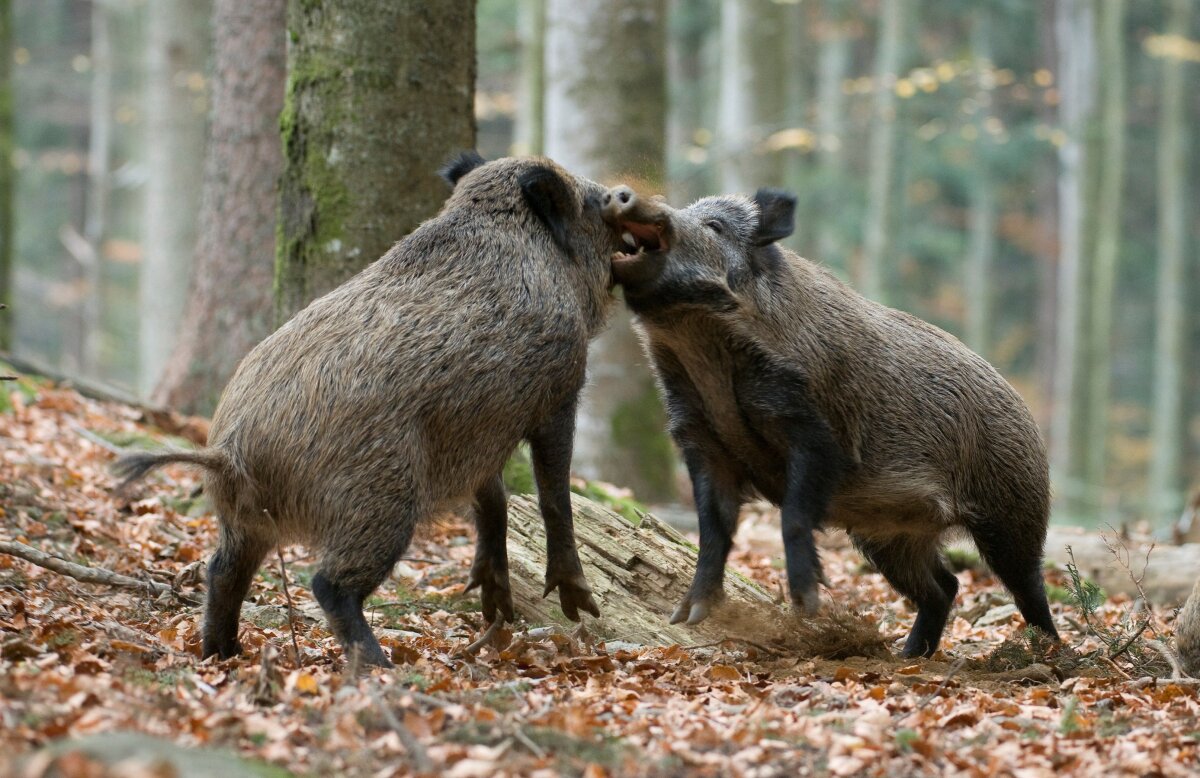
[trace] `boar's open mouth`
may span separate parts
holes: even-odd
[[[669,247],[664,226],[659,224],[627,221],[622,221],[617,225],[623,245],[613,260],[617,261],[634,257],[643,252],[653,253],[666,251]]]

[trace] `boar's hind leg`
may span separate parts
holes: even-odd
[[[249,536],[222,523],[217,549],[208,562],[206,611],[202,634],[202,657],[216,655],[222,660],[239,654],[242,650],[237,637],[241,606],[256,573],[271,544],[266,539]]]
[[[927,536],[906,537],[902,536],[884,540],[868,539],[851,535],[860,550],[898,592],[912,601],[917,606],[917,617],[902,652],[903,657],[930,656],[937,650],[958,586],[957,578],[945,566],[935,539]]]
[[[581,620],[578,611],[582,610],[598,617],[599,611],[583,572],[575,542],[570,497],[569,471],[574,437],[575,403],[573,398],[528,437],[533,468],[538,490],[539,504],[546,530],[547,546],[546,596],[557,587],[563,614],[573,621]]]
[[[740,491],[732,481],[736,476],[718,467],[712,467],[702,454],[690,445],[685,450],[685,459],[692,482],[700,533],[699,555],[693,581],[687,593],[670,618],[671,625],[683,622],[692,625],[704,620],[723,596],[723,577],[738,520],[739,498]]]
[[[410,506],[386,503],[382,501],[366,501],[355,507],[356,517],[339,525],[347,530],[340,536],[327,539],[320,570],[312,579],[312,592],[325,613],[331,628],[349,659],[357,652],[358,660],[366,664],[392,667],[365,619],[362,607],[364,601],[390,574],[395,563],[408,546],[415,528],[416,515]],[[371,504],[388,507],[371,512]]]
[[[1045,533],[1044,524],[1038,523],[1043,529],[1033,537],[1022,537],[1011,530],[1012,522],[980,522],[987,526],[968,525],[970,533],[983,559],[1014,597],[1015,603],[1028,625],[1040,629],[1052,638],[1059,639],[1051,616],[1042,576],[1042,551]],[[997,532],[998,527],[1008,527],[1006,532]]]
[[[476,587],[481,587],[481,601],[483,613],[487,622],[494,622],[499,611],[499,618],[510,622],[514,621],[514,610],[510,586],[506,544],[507,518],[507,500],[502,475],[496,475],[478,490],[475,499],[475,522],[477,530],[476,552],[467,587],[468,591]]]

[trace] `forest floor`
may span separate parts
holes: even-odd
[[[142,776],[175,774],[146,757],[47,748],[65,737],[119,748],[118,732],[142,733],[181,747],[218,749],[239,756],[241,769],[264,774],[502,776],[780,775],[1151,776],[1195,775],[1200,769],[1200,700],[1195,682],[1169,680],[1169,669],[1151,643],[1171,636],[1172,611],[1136,609],[1128,599],[1103,599],[1059,569],[1046,575],[1067,648],[1031,646],[1003,588],[967,557],[959,577],[962,587],[942,651],[930,660],[902,660],[896,651],[912,620],[912,610],[834,534],[823,540],[831,631],[844,627],[861,639],[819,657],[743,625],[717,646],[640,646],[519,624],[509,648],[460,656],[483,626],[476,595],[463,593],[474,544],[468,522],[454,518],[424,528],[394,575],[370,602],[379,631],[397,669],[350,674],[306,587],[315,559],[302,547],[286,548],[262,568],[243,614],[244,656],[224,662],[197,660],[200,608],[172,594],[153,595],[87,583],[0,553],[0,775]],[[17,541],[80,564],[172,585],[185,599],[202,596],[201,564],[215,544],[216,524],[193,494],[199,481],[187,469],[166,469],[129,501],[113,495],[112,449],[163,436],[130,407],[86,399],[69,390],[25,383],[0,400],[0,541]],[[784,583],[776,517],[768,510],[746,514],[731,565],[773,593]]]

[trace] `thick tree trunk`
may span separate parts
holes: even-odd
[[[843,82],[849,74],[851,55],[851,42],[848,27],[847,1],[843,0],[824,0],[820,31],[821,42],[817,68],[817,121],[820,177],[820,186],[823,193],[817,228],[818,260],[830,267],[846,272],[848,258],[842,227],[846,205],[845,142],[846,127]]]
[[[711,192],[707,150],[698,143],[697,132],[711,133],[708,114],[710,78],[710,51],[717,14],[716,4],[709,0],[670,0],[667,75],[668,85],[666,131],[667,140],[668,198],[675,205],[681,207]]]
[[[543,153],[544,137],[546,0],[518,0],[518,32],[521,44],[520,59],[520,77],[514,131],[513,153],[517,155],[539,155]]]
[[[1051,463],[1059,503],[1070,517],[1080,518],[1090,494],[1085,481],[1084,464],[1087,439],[1084,418],[1085,401],[1087,304],[1089,243],[1091,150],[1087,135],[1093,119],[1096,91],[1094,9],[1090,0],[1064,0],[1057,9],[1056,28],[1060,61],[1059,66],[1060,122],[1066,138],[1059,150],[1060,173],[1059,184],[1060,245],[1058,294],[1059,298],[1056,345],[1057,355],[1051,434]]]
[[[1189,203],[1187,148],[1185,144],[1184,84],[1185,64],[1181,59],[1167,58],[1163,63],[1162,102],[1158,141],[1158,266],[1156,318],[1154,389],[1148,500],[1152,520],[1161,527],[1178,515],[1184,503],[1186,485],[1183,481],[1182,456],[1187,429],[1183,406],[1184,370],[1187,363],[1187,283],[1186,272],[1188,233],[1186,214]],[[1170,0],[1167,28],[1168,35],[1186,36],[1189,27],[1192,2],[1188,0]]]
[[[475,3],[471,0],[339,0],[320,3],[290,0],[288,8],[289,52],[287,89],[282,121],[284,169],[281,185],[275,288],[277,323],[282,323],[311,300],[331,290],[376,259],[438,209],[448,193],[436,170],[453,152],[474,146],[473,90],[475,75]]]
[[[1038,282],[1037,330],[1040,334],[1037,345],[1037,382],[1040,398],[1034,409],[1040,427],[1044,430],[1050,429],[1052,416],[1052,402],[1057,359],[1056,327],[1058,308],[1058,289],[1057,285],[1059,217],[1058,208],[1058,171],[1052,157],[1047,156],[1039,166],[1036,175],[1036,198],[1039,214],[1037,272]],[[1038,13],[1039,66],[1051,74],[1057,69],[1058,57],[1055,30],[1055,0],[1042,0]],[[1058,121],[1055,107],[1038,100],[1037,117],[1047,126],[1054,126]]]
[[[896,108],[895,86],[902,60],[901,49],[901,35],[908,8],[907,0],[882,0],[874,74],[873,116],[868,153],[868,198],[864,230],[864,244],[861,264],[855,276],[856,285],[865,296],[880,302],[886,302],[886,287],[884,257],[887,253],[895,166]]]
[[[987,358],[991,325],[991,276],[995,250],[996,206],[995,183],[991,174],[991,141],[987,129],[987,121],[993,114],[991,90],[983,87],[984,80],[980,78],[980,84],[975,96],[979,106],[975,124],[977,138],[975,158],[977,167],[971,178],[968,251],[964,277],[965,324],[964,331],[966,344],[977,353]],[[991,41],[991,20],[987,7],[978,10],[971,36],[974,60],[982,68],[992,68]]]
[[[721,4],[721,50],[718,132],[719,167],[722,191],[752,193],[759,187],[783,184],[782,172],[778,154],[768,151],[765,141],[772,133],[783,128],[785,113],[785,74],[783,52],[785,45],[796,45],[785,39],[784,15],[780,4],[767,0],[724,0]]]
[[[222,389],[243,355],[272,330],[272,277],[275,259],[277,188],[282,165],[279,119],[285,87],[286,0],[216,0],[214,16],[214,64],[211,120],[199,224],[199,238],[193,261],[190,289],[176,348],[151,398],[152,403],[194,413],[211,414]]]
[[[1086,425],[1089,437],[1087,446],[1086,477],[1089,490],[1100,499],[1100,519],[1107,520],[1116,507],[1105,496],[1108,426],[1112,362],[1112,338],[1114,294],[1120,252],[1122,211],[1121,196],[1124,178],[1126,81],[1124,28],[1125,0],[1108,0],[1100,5],[1099,24],[1102,99],[1102,137],[1100,149],[1095,254],[1092,285],[1088,351],[1089,377],[1088,404]]]
[[[698,552],[674,530],[649,514],[636,527],[627,519],[583,497],[572,495],[572,505],[581,560],[602,616],[596,621],[588,619],[588,628],[603,637],[647,645],[690,644],[729,637],[728,627],[721,627],[720,610],[711,618],[694,626],[668,624],[669,616],[687,591],[695,570]],[[510,499],[509,564],[513,598],[517,611],[533,624],[556,623],[569,626],[554,596],[543,598],[542,588],[545,566],[545,540],[535,499],[519,496]],[[769,605],[773,600],[765,591],[737,575],[727,571],[725,582],[726,599],[732,609],[749,604]]]
[[[139,282],[140,311],[139,394],[147,397],[160,378],[173,349],[186,298],[191,259],[194,251],[203,165],[206,108],[202,88],[209,47],[211,4],[208,0],[158,0],[148,5],[145,145],[148,176],[145,192],[143,254]]]
[[[664,164],[666,0],[549,0],[547,22],[546,154],[574,172],[601,181],[624,180],[651,191],[662,191]],[[587,477],[630,487],[645,501],[669,500],[674,494],[674,456],[665,432],[665,418],[641,348],[631,329],[629,313],[621,306],[604,334],[593,343],[589,357],[589,381],[578,416],[575,467]]]
[[[12,335],[11,316],[13,272],[13,218],[15,178],[15,170],[12,164],[12,153],[14,149],[13,104],[13,90],[11,76],[11,67],[13,56],[13,18],[10,0],[0,0],[0,350],[8,351],[12,349]]]

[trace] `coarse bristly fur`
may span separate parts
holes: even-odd
[[[919,611],[903,653],[928,656],[936,650],[959,584],[941,556],[941,542],[950,531],[965,531],[1014,598],[1027,623],[1056,636],[1040,576],[1049,509],[1049,478],[1044,446],[1028,407],[993,367],[953,337],[919,319],[868,300],[823,269],[774,243],[792,232],[795,197],[779,190],[760,190],[754,199],[732,196],[705,198],[680,211],[625,190],[607,200],[606,217],[627,235],[626,255],[613,258],[613,279],[622,284],[665,397],[672,431],[693,476],[702,546],[695,581],[672,620],[700,621],[721,596],[722,576],[741,502],[756,491],[781,507],[789,586],[795,606],[815,612],[821,571],[812,532],[826,525],[846,528],[861,551]]]
[[[131,480],[168,461],[187,462],[205,467],[205,488],[220,518],[220,542],[211,562],[203,652],[226,657],[238,652],[237,627],[241,602],[266,552],[279,543],[302,542],[321,551],[320,569],[312,589],[348,655],[356,649],[365,662],[389,664],[362,615],[362,600],[384,580],[408,545],[417,523],[442,509],[474,502],[479,541],[469,586],[480,586],[485,617],[513,619],[505,544],[506,502],[500,471],[521,439],[530,442],[548,539],[547,593],[557,586],[565,614],[577,620],[579,609],[597,613],[577,556],[572,531],[568,481],[577,394],[584,383],[587,343],[604,325],[612,301],[610,263],[617,237],[599,213],[606,189],[543,159],[506,159],[488,163],[472,152],[451,161],[441,172],[454,189],[443,208],[362,272],[304,309],[246,356],[225,390],[213,419],[208,447],[199,452],[133,454],[117,465]]]
[[[1198,580],[1184,606],[1179,613],[1175,623],[1176,648],[1183,670],[1192,678],[1200,678],[1200,580]]]

